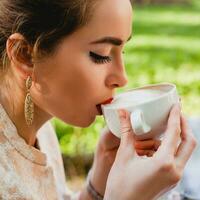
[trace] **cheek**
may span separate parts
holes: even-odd
[[[92,123],[95,118],[95,104],[100,95],[103,95],[99,92],[104,92],[103,87],[105,72],[100,66],[93,65],[88,61],[79,59],[78,62],[75,63],[69,60],[61,62],[52,62],[45,66],[40,66],[40,70],[36,71],[35,90],[34,94],[37,104],[50,114],[57,117],[61,119],[67,123],[74,125],[83,126],[87,126]]]
[[[86,127],[90,125],[95,119],[96,115],[96,111],[94,106],[94,102],[92,99],[92,94],[87,86],[75,84],[76,85],[71,85],[71,88],[69,85],[59,90],[57,90],[56,95],[52,96],[48,102],[48,109],[51,113],[52,115],[57,117],[67,123],[75,126]]]
[[[74,63],[70,65],[70,68],[68,68],[67,72],[65,72],[66,75],[62,77],[62,76],[63,75],[59,76],[63,78],[58,78],[63,82],[59,85],[64,88],[63,89],[69,96],[67,97],[72,97],[74,102],[74,100],[78,99],[80,103],[80,99],[88,100],[93,97],[96,93],[101,91],[104,83],[105,71],[99,66],[94,65],[86,59],[81,59],[78,63]]]

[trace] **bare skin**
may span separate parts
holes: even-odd
[[[115,161],[109,173],[105,195],[105,200],[119,200],[123,199],[130,200],[151,200],[156,199],[166,192],[173,188],[179,181],[181,179],[184,168],[196,145],[196,142],[189,126],[188,125],[186,120],[180,111],[180,106],[177,105],[172,108],[169,118],[167,128],[164,134],[164,138],[160,146],[153,156],[142,160],[137,154],[133,146],[134,138],[133,130],[131,128],[129,113],[124,110],[120,110],[119,113],[121,124],[122,137]],[[121,190],[117,190],[114,188],[125,188],[125,192]],[[123,170],[122,174],[118,173]]]
[[[104,0],[99,5],[94,15],[89,23],[62,41],[54,55],[43,59],[38,62],[28,64],[23,62],[16,57],[10,43],[19,40],[23,40],[23,36],[18,33],[11,35],[7,43],[7,52],[11,61],[11,68],[13,76],[12,81],[12,87],[19,89],[13,89],[9,96],[9,100],[10,104],[14,103],[15,115],[7,104],[7,98],[1,98],[1,101],[11,118],[15,123],[21,136],[25,139],[28,144],[33,145],[34,143],[37,131],[43,124],[53,116],[57,117],[69,124],[86,127],[92,123],[98,113],[96,105],[103,102],[109,98],[112,97],[117,87],[122,87],[127,83],[127,79],[124,66],[122,55],[123,48],[125,43],[132,34],[132,10],[129,0],[122,2],[119,0],[113,4],[112,1]],[[27,127],[24,119],[23,108],[23,98],[26,92],[25,85],[25,81],[28,76],[33,76],[33,83],[31,89],[31,93],[35,106],[35,118],[32,127]],[[118,38],[123,42],[119,45],[115,45],[108,43],[95,43],[93,42],[106,37],[113,37]],[[92,52],[102,56],[106,56],[111,58],[103,60],[103,63],[98,64],[94,62],[94,58],[89,54]],[[112,6],[113,10],[106,9]],[[16,101],[19,97],[22,101]]]
[[[35,143],[38,129],[48,120],[54,116],[59,118],[69,124],[82,127],[88,127],[99,113],[96,106],[113,96],[116,88],[125,86],[127,82],[127,78],[122,55],[124,45],[130,37],[132,33],[132,8],[129,0],[102,0],[98,5],[89,23],[64,39],[59,45],[54,54],[34,62],[21,59],[17,56],[12,44],[25,38],[21,34],[15,33],[8,38],[7,45],[7,53],[10,61],[9,72],[1,86],[0,101],[17,128],[19,134],[28,144],[33,146]],[[99,142],[95,156],[90,178],[97,191],[104,195],[106,187],[107,178],[116,156],[118,149],[121,144],[119,139],[112,135],[109,130],[104,130]],[[27,126],[24,117],[24,101],[26,93],[25,82],[28,76],[32,76],[33,82],[30,92],[34,102],[35,108],[34,121],[31,127]],[[152,156],[160,145],[159,141],[148,141],[138,142],[133,140],[131,149],[134,149],[134,144],[139,155],[147,155]],[[81,194],[81,199],[91,199],[84,188]],[[133,176],[138,173],[137,169],[131,172]],[[28,51],[32,55],[31,48],[27,47]],[[109,193],[108,189],[107,196],[112,193],[112,187]],[[113,180],[111,177],[109,183]],[[133,187],[135,183],[131,183]],[[154,172],[153,170],[148,173]]]

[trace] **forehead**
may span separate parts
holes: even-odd
[[[131,4],[129,0],[101,0],[101,2],[97,4],[96,8],[94,10],[93,16],[88,24],[89,27],[90,25],[90,28],[94,27],[96,33],[106,34],[106,33],[110,35],[114,34],[116,34],[112,36],[117,36],[118,33],[118,37],[123,37],[123,36],[127,37],[127,33],[129,35],[131,31],[132,17],[132,9]]]
[[[127,40],[130,35],[132,31],[132,7],[130,1],[131,0],[99,0],[99,1],[94,9],[92,16],[88,23],[83,27],[76,32],[74,36],[76,35],[78,40],[81,38],[87,41],[95,40],[102,37],[108,36],[121,38],[123,40]]]

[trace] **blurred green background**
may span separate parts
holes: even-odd
[[[149,1],[143,1],[143,4],[133,6],[134,11],[133,30],[133,35],[132,40],[128,42],[125,48],[125,53],[124,58],[129,81],[128,85],[125,89],[154,83],[165,82],[171,82],[175,83],[182,98],[183,110],[188,115],[200,115],[200,71],[199,67],[200,63],[200,0],[195,0],[188,3],[163,5],[164,4],[159,5],[153,4]],[[52,120],[54,126],[59,140],[61,149],[64,157],[74,158],[78,156],[78,159],[92,155],[98,140],[100,131],[104,124],[102,117],[98,117],[95,123],[88,128],[82,129],[83,128],[72,127],[65,124],[57,119]],[[68,162],[64,161],[67,166]]]

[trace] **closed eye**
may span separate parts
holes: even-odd
[[[103,64],[111,62],[111,57],[107,56],[103,56],[95,53],[94,52],[90,52],[89,54],[93,62],[95,62],[97,64]]]

